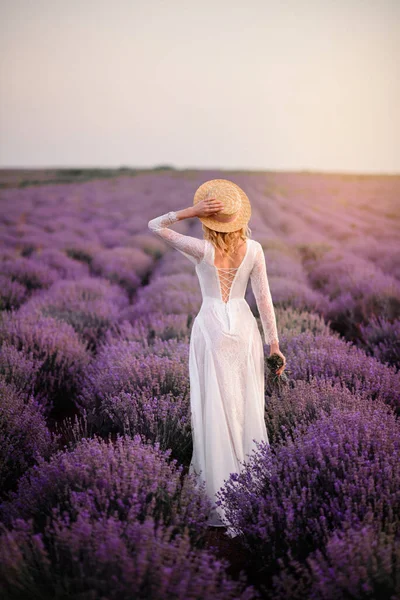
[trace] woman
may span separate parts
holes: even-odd
[[[209,526],[228,527],[227,535],[232,535],[222,508],[215,504],[215,494],[232,472],[239,472],[242,463],[260,440],[269,443],[264,417],[265,400],[263,343],[256,319],[244,297],[249,279],[256,300],[266,343],[270,345],[270,354],[277,353],[283,358],[284,364],[277,372],[280,376],[286,366],[286,359],[280,350],[275,315],[268,282],[264,252],[260,243],[249,238],[248,222],[251,215],[250,201],[244,191],[234,183],[223,179],[206,181],[196,191],[193,206],[164,214],[149,221],[148,228],[184,255],[194,264],[202,292],[202,305],[193,323],[190,340],[189,362],[191,417],[193,440],[193,452],[189,471],[205,481],[207,493],[214,504],[208,522]],[[198,217],[203,224],[204,240],[178,233],[168,227],[174,223],[190,217]]]

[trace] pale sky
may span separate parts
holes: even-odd
[[[400,0],[201,0],[141,0],[0,0],[0,167],[149,167],[166,164],[180,168],[207,168],[400,173]]]

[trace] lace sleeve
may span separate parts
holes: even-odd
[[[182,234],[168,228],[170,225],[178,221],[177,216],[175,211],[171,211],[153,219],[148,222],[148,228],[171,246],[178,250],[192,262],[192,263],[197,264],[204,258],[205,246],[205,240]]]
[[[255,260],[250,276],[251,285],[256,301],[264,333],[265,343],[269,345],[273,342],[279,342],[277,330],[276,319],[269,286],[264,252],[261,244],[258,244]]]

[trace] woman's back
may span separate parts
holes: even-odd
[[[256,301],[264,333],[265,343],[270,344],[275,341],[279,341],[278,337],[275,314],[268,281],[265,258],[261,244],[255,240],[247,238],[243,257],[242,259],[239,252],[235,258],[235,270],[229,274],[215,265],[216,259],[214,245],[208,240],[182,234],[172,230],[168,227],[177,221],[176,211],[172,211],[148,221],[148,228],[173,247],[179,251],[195,265],[203,299],[202,310],[212,302],[215,308],[219,303],[224,306],[226,312],[232,312],[233,305],[239,300],[248,305],[244,299],[249,279]],[[221,264],[218,257],[217,265]]]
[[[196,265],[196,270],[200,283],[203,299],[211,297],[220,302],[224,303],[228,303],[240,298],[243,299],[245,295],[249,279],[254,263],[254,245],[257,243],[249,238],[246,242],[243,255],[238,262],[238,266],[230,267],[217,267],[215,264],[215,249],[213,245],[210,241],[206,240],[204,257],[202,261]]]

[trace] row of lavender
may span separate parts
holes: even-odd
[[[3,485],[1,565],[9,597],[62,597],[66,594],[112,597],[257,597],[254,589],[227,579],[224,566],[204,549],[207,500],[181,468],[191,460],[191,439],[188,370],[188,347],[191,324],[202,300],[191,263],[147,234],[148,218],[186,205],[198,182],[178,176],[153,175],[126,180],[3,192],[0,331],[1,427],[5,443],[0,467]],[[373,205],[363,190],[345,212],[335,209],[329,181],[318,180],[317,199],[302,195],[312,187],[312,179],[270,175],[236,178],[251,196],[254,209],[254,236],[264,244],[282,347],[291,369],[292,386],[267,400],[266,419],[272,447],[261,448],[241,477],[230,481],[220,496],[249,553],[248,569],[263,596],[313,598],[392,596],[398,585],[394,573],[399,555],[400,473],[399,448],[400,376],[398,370],[399,284],[396,271],[389,183],[380,183],[388,206],[380,229],[376,213],[357,206]],[[60,449],[60,435],[48,432],[49,419],[62,413],[68,404],[77,407],[85,418],[79,428],[64,420],[63,437],[70,436],[70,447]],[[360,232],[371,240],[368,248],[345,234],[355,221]],[[336,180],[341,206],[349,182]],[[383,260],[382,245],[392,249],[390,259]],[[250,288],[247,301],[256,309]],[[202,172],[201,180],[219,175]],[[200,236],[202,230],[181,229]]]

